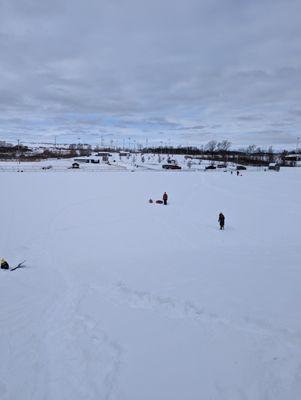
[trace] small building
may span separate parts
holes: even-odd
[[[109,158],[107,157],[112,157],[112,154],[111,154],[107,152],[98,152],[96,155],[96,156],[101,157],[105,157]]]
[[[296,167],[301,165],[301,154],[289,154],[284,157],[284,164],[287,166]]]
[[[74,162],[72,165],[72,169],[79,169],[80,167],[80,166],[78,162]]]
[[[280,165],[277,163],[270,163],[268,167],[269,170],[273,170],[278,171],[280,170]]]

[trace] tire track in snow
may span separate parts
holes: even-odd
[[[266,321],[252,319],[247,317],[236,319],[227,318],[216,313],[206,310],[199,305],[188,300],[182,301],[168,297],[162,296],[145,291],[134,290],[125,285],[124,283],[120,282],[112,289],[111,293],[106,294],[114,301],[129,305],[129,307],[154,311],[158,313],[163,313],[167,318],[191,319],[197,322],[204,323],[218,324],[251,334],[266,336],[274,338],[296,347],[301,348],[301,332],[296,331],[292,331],[286,328],[277,327]]]

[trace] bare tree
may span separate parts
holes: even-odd
[[[249,154],[253,154],[256,150],[256,145],[252,144],[254,145],[249,145],[246,150],[247,153]]]
[[[212,160],[214,156],[214,152],[216,148],[217,144],[218,143],[214,140],[212,140],[208,142],[205,146],[205,150],[211,153],[211,158]]]
[[[269,163],[275,162],[274,161],[274,151],[272,146],[271,145],[268,149],[268,159]]]
[[[217,146],[217,142],[214,140],[212,140],[208,142],[205,146],[205,150],[211,152],[212,154],[215,150]]]
[[[227,161],[227,153],[229,150],[231,146],[231,142],[227,140],[220,141],[222,142],[217,143],[217,149],[222,155],[224,163],[225,162]]]
[[[258,159],[262,162],[263,160],[264,162],[264,150],[260,147],[258,146],[255,151],[256,154]]]
[[[231,146],[231,142],[227,140],[224,140],[218,143],[217,144],[217,150],[221,151],[222,152],[226,152],[230,150]]]

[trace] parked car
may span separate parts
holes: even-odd
[[[167,169],[180,170],[181,168],[180,166],[173,164],[163,164],[162,167],[163,169]]]
[[[236,170],[239,170],[237,171],[242,170],[246,170],[248,169],[244,166],[238,165],[236,168]]]
[[[217,168],[227,168],[227,164],[219,164],[218,163]]]
[[[208,165],[210,166],[206,166],[205,169],[206,170],[212,170],[217,168],[213,165]]]
[[[280,165],[277,163],[269,163],[268,169],[271,170],[279,171],[280,169]]]

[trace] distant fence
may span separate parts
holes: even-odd
[[[0,166],[0,172],[38,172],[42,173],[61,172],[77,172],[75,173],[82,172],[118,172],[127,171],[126,167],[119,166],[115,166],[112,168],[93,168],[82,167],[77,169],[75,168],[66,167],[62,166],[57,166],[50,168],[46,168],[35,166],[30,166],[26,165],[28,166]]]

